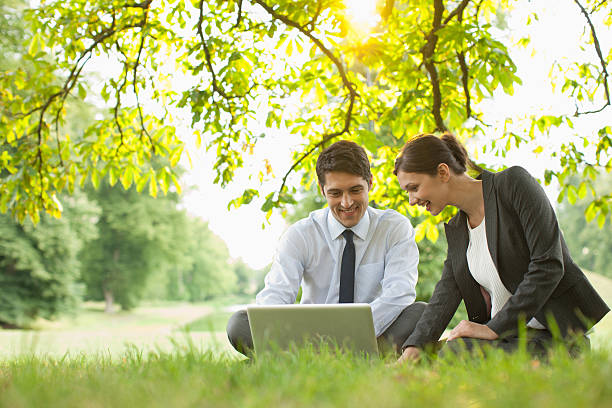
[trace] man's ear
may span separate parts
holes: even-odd
[[[324,196],[325,196],[324,187],[324,186],[319,183],[318,186],[319,184],[319,189],[321,194]]]
[[[373,177],[372,175],[368,181],[369,190],[371,190],[373,185]]]
[[[451,173],[450,169],[446,163],[440,163],[437,168],[437,174],[440,179],[442,182],[446,182],[450,179]]]

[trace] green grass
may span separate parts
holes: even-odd
[[[609,312],[595,327],[595,332],[591,335],[592,345],[595,347],[604,347],[612,350],[612,312]],[[612,306],[612,279],[596,274],[586,272],[587,277],[591,283],[596,289],[598,293],[611,308]]]
[[[548,363],[542,363],[520,354],[509,356],[494,352],[485,359],[439,359],[401,367],[393,366],[394,359],[368,361],[360,358],[326,352],[316,354],[309,350],[301,350],[297,353],[262,356],[248,364],[229,345],[224,330],[230,314],[223,308],[233,300],[225,299],[213,304],[149,304],[128,313],[103,314],[101,304],[88,304],[79,316],[50,324],[41,331],[0,331],[0,408],[40,406],[51,407],[193,407],[263,407],[272,406],[295,407],[377,406],[388,407],[422,406],[579,407],[583,406],[612,407],[612,313],[599,323],[592,337],[593,351],[573,361],[561,353],[554,354]],[[607,303],[612,304],[612,280],[589,275],[590,279]]]
[[[227,341],[224,329],[212,333],[208,331],[196,332],[186,335],[183,328],[187,324],[215,312],[218,309],[207,304],[193,304],[173,302],[169,303],[145,304],[129,312],[120,311],[113,313],[104,313],[102,303],[86,303],[78,315],[63,318],[55,322],[39,321],[37,330],[0,330],[0,360],[17,356],[35,354],[40,356],[45,355],[58,358],[67,354],[72,356],[85,354],[89,355],[104,354],[117,358],[125,352],[126,348],[134,345],[144,352],[163,350],[173,350],[177,342],[184,344],[191,340],[201,348],[214,350],[218,352],[228,351],[231,347]]]
[[[201,331],[206,332],[225,332],[227,324],[229,319],[232,314],[231,312],[221,311],[216,311],[202,317],[185,325],[185,329],[191,332]]]
[[[266,407],[270,406],[299,407],[377,406],[384,407],[446,407],[450,406],[551,407],[612,406],[612,356],[605,350],[594,351],[572,361],[562,353],[555,354],[548,363],[541,363],[521,354],[509,356],[494,352],[485,359],[443,359],[436,361],[425,361],[417,365],[389,366],[393,360],[367,360],[348,355],[337,355],[327,352],[316,354],[309,350],[301,350],[294,354],[266,355],[249,364],[227,356],[198,351],[195,347],[179,347],[172,353],[157,352],[145,354],[134,348],[117,361],[101,356],[94,358],[87,356],[59,359],[24,356],[0,363],[0,407],[83,407],[127,406],[132,407]]]

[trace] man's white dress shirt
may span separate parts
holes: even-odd
[[[354,303],[370,303],[372,310],[376,336],[380,336],[406,307],[414,302],[416,295],[415,288],[418,276],[418,249],[414,239],[415,233],[408,219],[394,210],[380,210],[369,207],[359,223],[350,229],[354,232],[354,240],[356,259]],[[291,304],[295,302],[300,285],[302,289],[301,303],[329,304],[338,303],[341,260],[345,242],[342,233],[346,228],[335,219],[328,208],[314,211],[307,217],[290,226],[281,239],[276,251],[271,269],[265,279],[265,287],[256,297],[256,304]]]

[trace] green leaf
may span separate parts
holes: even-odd
[[[116,167],[112,166],[109,169],[108,173],[109,175],[109,184],[111,187],[115,185],[117,183],[118,179],[118,175],[119,171]]]
[[[146,173],[139,176],[135,176],[134,178],[136,182],[136,188],[138,192],[142,192],[148,181],[150,177],[150,173]]]
[[[79,83],[78,86],[78,95],[81,100],[83,100],[86,98],[87,92],[83,84]]]
[[[29,45],[28,50],[28,54],[31,56],[35,56],[44,46],[44,44],[39,33],[36,33],[32,38]]]
[[[149,193],[152,197],[157,197],[158,188],[157,183],[157,181],[154,173],[151,172],[150,174]]]
[[[171,158],[171,165],[172,167],[176,167],[181,157],[182,152],[183,150],[183,146],[181,145],[172,151]]]
[[[159,183],[163,193],[166,195],[168,191],[169,187],[170,180],[169,177],[167,170],[164,168],[158,176]]]
[[[260,209],[264,212],[270,212],[274,205],[274,191],[266,196],[266,200]]]
[[[578,196],[580,199],[584,199],[586,197],[587,191],[587,183],[583,182],[581,182],[579,186],[578,192]]]
[[[100,176],[100,174],[98,170],[96,169],[92,169],[91,174],[91,181],[94,188],[97,189],[99,188]]]
[[[126,190],[131,186],[133,178],[133,170],[131,166],[129,166],[125,168],[125,169],[122,173],[119,178],[124,189]]]
[[[425,238],[427,230],[426,229],[426,225],[423,223],[419,223],[415,228],[415,241],[418,242],[422,241],[424,237]]]
[[[567,187],[567,197],[570,204],[573,205],[576,203],[577,197],[576,190],[575,186],[571,185]]]
[[[602,212],[601,212],[598,217],[597,220],[598,226],[601,230],[605,224],[606,219],[606,215]]]
[[[426,234],[427,239],[431,242],[434,243],[436,242],[439,236],[439,231],[435,224],[429,223],[428,224]]]
[[[557,198],[557,202],[560,203],[563,201],[563,197],[564,198],[566,193],[567,187],[562,187]]]
[[[590,222],[596,217],[598,208],[596,202],[591,202],[588,206],[585,211],[585,217],[587,222]]]
[[[255,197],[259,197],[259,192],[256,190],[252,189],[248,189],[243,192],[242,199],[242,204],[249,204]]]
[[[182,194],[182,188],[177,177],[176,177],[174,173],[172,173],[171,176],[172,181],[179,195]]]

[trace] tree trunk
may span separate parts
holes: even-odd
[[[103,293],[104,291],[105,305],[105,312],[108,313],[113,313],[114,311],[114,297],[112,291],[104,288]]]
[[[103,290],[105,301],[105,313],[114,313],[114,296],[112,291],[109,287],[108,279],[103,285]],[[115,268],[120,256],[120,251],[117,247],[113,252],[113,258],[114,264],[113,268]]]

